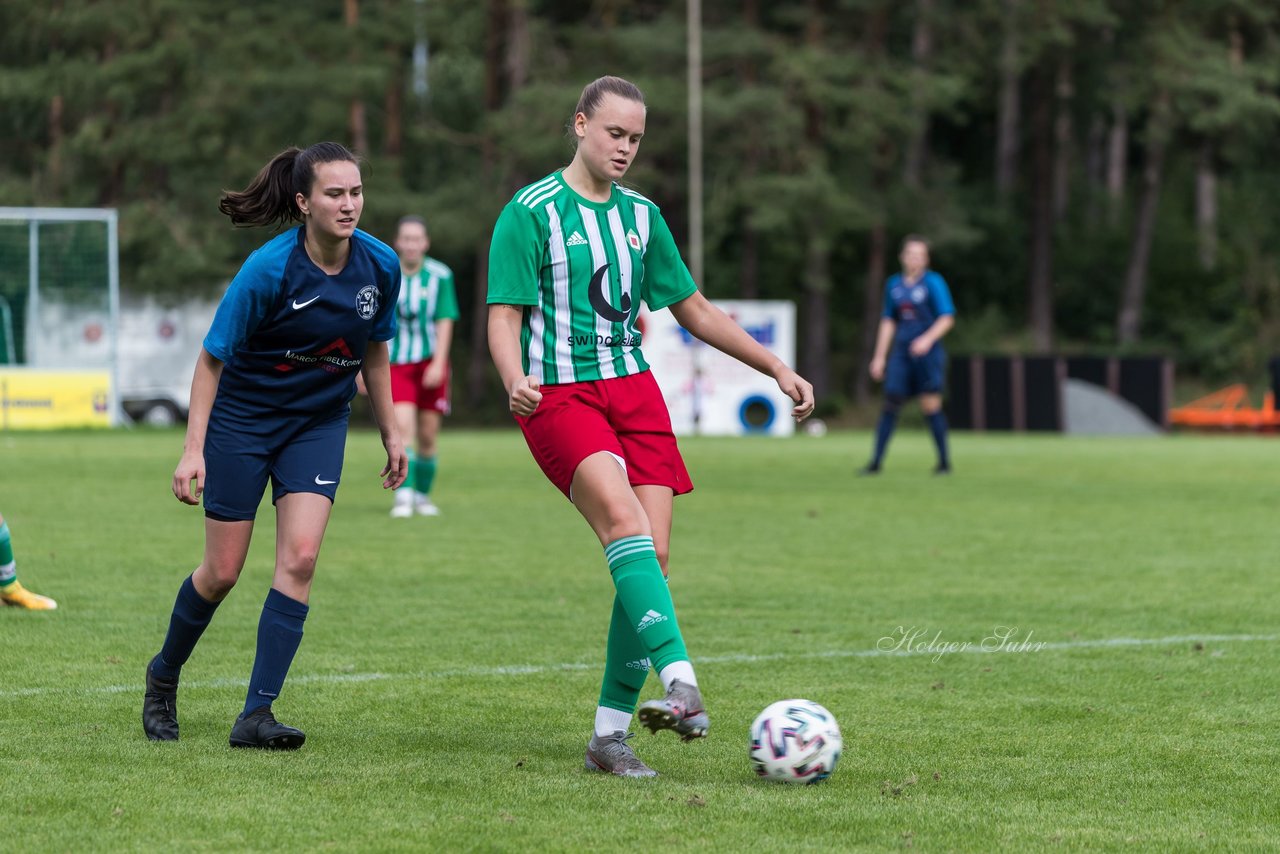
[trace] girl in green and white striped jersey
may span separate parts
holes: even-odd
[[[652,730],[671,729],[687,740],[705,735],[710,725],[665,581],[674,497],[692,488],[672,434],[669,415],[640,348],[642,334],[637,322],[642,300],[653,310],[669,307],[681,325],[698,338],[771,377],[797,403],[792,415],[801,420],[813,411],[812,387],[699,294],[656,204],[617,184],[632,162],[645,128],[646,111],[640,90],[621,78],[603,77],[584,88],[571,124],[578,150],[569,166],[520,190],[499,216],[491,245],[488,300],[490,349],[517,419],[539,466],[578,508],[603,545],[616,592],[594,734],[587,747],[585,767],[625,776],[653,776],[627,743],[629,725],[649,668],[657,671],[667,695],[639,706],[639,719]]]
[[[401,437],[416,436],[416,451],[409,454],[409,476],[396,493],[391,515],[398,519],[418,515],[436,516],[440,512],[430,496],[437,469],[437,440],[444,415],[449,413],[449,352],[454,324],[459,315],[453,276],[449,267],[426,254],[431,244],[424,219],[406,215],[398,224],[394,247],[400,260],[402,278],[397,313],[400,330],[390,349],[392,397]]]

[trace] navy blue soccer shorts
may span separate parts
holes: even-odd
[[[907,344],[895,344],[892,348],[886,365],[884,392],[886,396],[905,398],[911,398],[922,394],[942,392],[945,373],[945,353],[941,345],[936,344],[924,357],[915,357],[910,354]]]
[[[216,407],[209,420],[204,451],[206,471],[203,505],[207,516],[224,521],[253,520],[269,479],[272,484],[272,504],[289,493],[317,493],[335,500],[343,464],[349,412],[292,418],[264,417],[249,419],[221,412]]]

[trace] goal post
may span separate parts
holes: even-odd
[[[0,429],[81,426],[120,426],[123,422],[119,388],[120,309],[118,211],[102,208],[0,207],[0,304],[5,306],[0,354]]]

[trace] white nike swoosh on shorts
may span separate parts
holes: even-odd
[[[309,300],[300,303],[295,299],[292,304],[293,308],[296,310],[304,308],[319,299],[319,294]]]
[[[316,485],[331,485],[336,483],[336,480],[322,480],[318,474],[314,481]]]

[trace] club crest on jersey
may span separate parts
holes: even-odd
[[[362,319],[369,320],[375,315],[378,309],[380,296],[377,287],[371,284],[363,287],[356,296],[356,311]]]
[[[626,235],[626,238],[628,243],[634,251],[639,252],[641,251],[641,242],[637,233],[633,230],[629,229]]]

